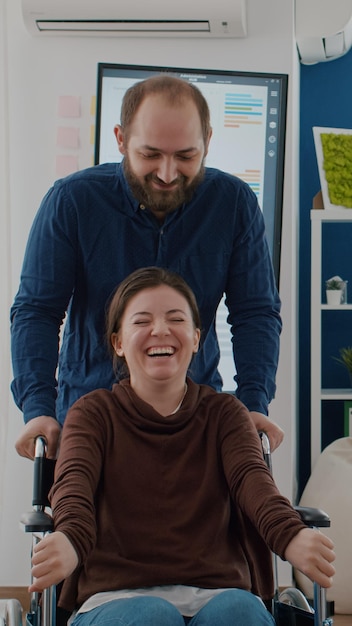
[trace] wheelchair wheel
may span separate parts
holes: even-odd
[[[279,602],[301,609],[310,613],[314,613],[314,609],[310,605],[303,593],[299,590],[295,588],[288,588],[280,593],[279,598]]]

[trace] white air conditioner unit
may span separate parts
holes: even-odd
[[[334,60],[348,52],[352,45],[352,0],[296,0],[295,12],[296,28],[296,40],[301,62],[305,64],[312,64],[324,61]]]
[[[127,37],[200,37],[214,38],[246,37],[246,0],[22,0],[22,8],[25,24],[32,35],[76,35]]]

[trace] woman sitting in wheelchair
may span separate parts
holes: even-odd
[[[159,268],[145,268],[135,272],[121,283],[112,299],[107,318],[107,334],[112,346],[114,367],[126,366],[129,375],[111,390],[99,389],[79,399],[69,411],[64,427],[51,496],[55,531],[36,546],[32,561],[33,583],[29,591],[38,591],[64,580],[58,605],[74,612],[73,626],[101,626],[110,622],[126,626],[271,626],[275,621],[262,601],[273,596],[270,549],[324,587],[331,586],[334,555],[331,539],[305,526],[286,498],[280,495],[264,462],[259,438],[245,406],[235,397],[195,383],[187,375],[193,355],[198,349],[201,334],[199,314],[193,293],[181,277]]]

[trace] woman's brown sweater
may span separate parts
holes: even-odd
[[[51,495],[55,527],[67,535],[79,555],[80,565],[75,574],[64,583],[59,604],[70,611],[96,592],[159,585],[181,584],[209,588],[236,587],[250,590],[266,599],[272,596],[271,557],[267,545],[282,558],[289,542],[304,525],[285,498],[280,495],[262,458],[259,439],[246,408],[234,397],[188,381],[188,389],[180,411],[164,418],[134,393],[125,379],[110,391],[97,390],[78,400],[70,410],[64,426],[55,480]]]

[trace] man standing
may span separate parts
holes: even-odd
[[[59,435],[67,410],[78,397],[98,387],[110,388],[114,378],[108,354],[102,343],[106,307],[116,286],[135,268],[154,265],[166,267],[182,275],[195,292],[202,317],[202,340],[200,349],[191,366],[190,375],[196,382],[210,385],[220,391],[222,382],[218,371],[219,351],[215,326],[217,307],[224,293],[229,313],[236,367],[237,395],[251,412],[257,428],[267,430],[274,449],[284,436],[281,429],[267,418],[268,406],[274,395],[281,325],[280,303],[275,284],[262,215],[256,197],[244,182],[233,176],[204,166],[211,134],[209,110],[202,93],[193,84],[163,74],[140,82],[126,92],[121,109],[121,124],[114,127],[118,147],[124,158],[121,164],[106,164],[87,169],[56,182],[44,198],[32,227],[27,246],[19,289],[12,308],[12,347],[14,378],[12,388],[15,400],[23,412],[26,424],[16,444],[19,454],[32,458],[34,438],[41,434],[48,440],[49,456],[55,456]],[[66,322],[59,356],[59,331],[66,314]]]

